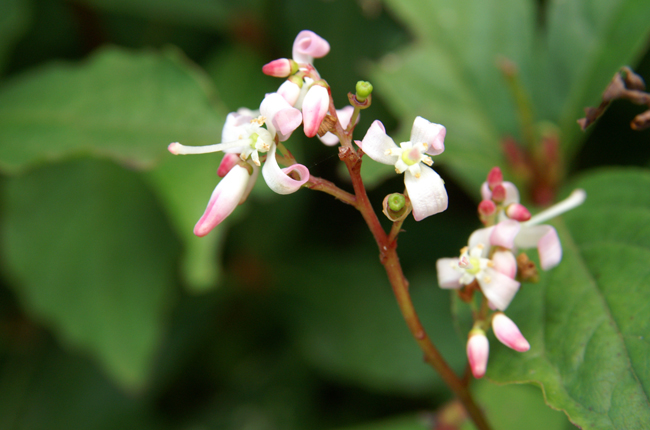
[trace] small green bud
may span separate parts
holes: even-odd
[[[395,193],[391,194],[388,198],[388,203],[389,207],[392,211],[397,212],[401,210],[404,206],[406,202],[405,196],[403,194]]]
[[[358,81],[356,85],[356,97],[359,102],[363,103],[368,97],[372,92],[373,88],[372,84],[366,81]]]

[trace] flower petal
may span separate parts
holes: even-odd
[[[462,286],[459,281],[464,272],[453,268],[458,266],[459,258],[442,258],[437,260],[436,265],[438,281],[439,287],[445,289],[457,289]]]
[[[314,84],[309,90],[305,96],[302,103],[302,111],[305,135],[308,137],[314,137],[318,132],[320,125],[327,114],[330,102],[329,92],[328,89],[320,85]]]
[[[520,203],[520,198],[519,193],[517,187],[511,182],[505,181],[501,183],[506,190],[506,196],[502,204],[505,207],[513,203]]]
[[[484,295],[495,308],[504,311],[510,303],[519,289],[520,283],[509,277],[493,269],[489,268],[485,270],[486,276],[477,278],[479,284]]]
[[[501,311],[494,314],[492,321],[492,327],[495,335],[500,342],[509,347],[519,352],[524,352],[530,350],[530,344],[524,337],[514,322],[504,314]]]
[[[517,263],[516,258],[513,253],[509,250],[505,250],[501,251],[495,251],[492,255],[493,268],[497,271],[513,279],[515,278],[517,270]]]
[[[298,99],[301,94],[301,87],[295,83],[290,80],[286,80],[283,84],[282,83],[276,92],[281,95],[291,106],[295,106]]]
[[[408,169],[405,173],[404,180],[405,184],[413,210],[414,220],[419,221],[429,216],[446,210],[448,205],[448,198],[444,183],[440,176],[432,169],[422,164],[419,178],[416,178]]]
[[[262,116],[266,118],[266,123],[267,127],[272,134],[278,133],[280,141],[285,141],[300,124],[302,121],[302,115],[299,110],[292,107],[282,96],[277,93],[267,93],[260,106],[260,112]]]
[[[217,173],[219,177],[225,177],[230,170],[239,162],[240,158],[238,154],[234,153],[228,153],[224,155],[224,156],[219,165]]]
[[[530,226],[524,225],[515,240],[515,245],[523,249],[531,248],[536,246],[538,250],[540,261],[540,265],[543,270],[547,270],[557,265],[561,261],[562,255],[562,248],[556,229],[549,225],[544,225]]]
[[[204,213],[195,226],[194,230],[194,234],[200,237],[205,236],[228,216],[232,213],[239,203],[246,190],[251,177],[250,176],[247,169],[236,164],[223,179],[218,184],[211,196],[206,209]]]
[[[411,141],[414,145],[420,143],[427,143],[428,147],[426,153],[430,155],[436,155],[441,154],[444,150],[444,140],[446,133],[446,128],[439,124],[433,123],[419,116],[414,121],[411,133]]]
[[[294,60],[299,63],[312,63],[314,58],[320,58],[328,54],[330,47],[329,43],[314,32],[308,30],[304,30],[299,33],[294,41],[292,53]]]
[[[375,161],[385,164],[394,165],[398,157],[393,155],[386,154],[386,152],[397,147],[394,141],[386,133],[384,127],[380,120],[375,120],[371,125],[366,134],[361,142],[357,141],[356,142],[361,148],[365,154]]]
[[[511,250],[514,246],[515,239],[520,230],[521,226],[519,222],[512,220],[506,220],[498,223],[495,227],[490,237],[490,245],[502,246]]]
[[[494,229],[494,226],[490,227],[479,229],[475,231],[471,234],[469,239],[468,244],[469,249],[473,249],[479,244],[483,244],[483,250],[482,257],[487,257],[490,246],[490,237]]]
[[[236,141],[241,139],[242,130],[242,126],[249,124],[253,117],[249,115],[238,113],[240,112],[230,112],[227,116],[222,132],[222,142],[229,142]]]
[[[284,169],[280,168],[275,157],[276,149],[275,143],[268,152],[266,161],[262,169],[262,173],[265,180],[270,189],[279,194],[290,194],[296,192],[302,185],[308,181],[310,175],[308,170],[304,165],[296,164]],[[298,172],[299,180],[294,179],[287,174],[293,171]]]

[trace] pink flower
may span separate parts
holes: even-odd
[[[354,111],[354,107],[348,105],[343,108],[336,111],[339,122],[343,129],[347,128],[350,123]],[[322,143],[328,146],[332,146],[336,145],[339,141],[338,137],[331,132],[327,132],[324,136],[318,136]],[[360,116],[358,114],[356,121],[358,123]]]
[[[328,88],[316,83],[310,87],[302,102],[302,112],[305,136],[310,137],[314,137],[317,133],[321,123],[327,114],[330,102],[330,97]]]
[[[294,41],[292,53],[293,58],[297,63],[312,64],[314,58],[321,58],[328,54],[330,49],[329,43],[324,39],[312,31],[304,30],[299,33]]]
[[[444,151],[444,139],[446,132],[445,127],[439,124],[432,123],[421,117],[416,117],[412,128],[410,141],[401,143],[399,148],[395,143],[386,133],[383,124],[379,121],[374,121],[361,142],[355,141],[369,157],[383,164],[394,165],[397,173],[405,173],[404,182],[412,205],[414,218],[418,221],[447,209],[448,199],[444,182],[436,172],[428,166],[433,165],[433,160],[427,155],[438,155]]]

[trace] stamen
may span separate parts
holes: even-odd
[[[241,139],[236,141],[202,146],[186,146],[176,142],[173,143],[168,146],[168,150],[173,154],[178,155],[197,154],[201,154],[217,152],[232,148],[248,145],[253,141],[250,139]]]
[[[252,124],[256,124],[261,127],[261,126],[265,124],[266,119],[267,118],[263,116],[259,116],[259,117],[251,119],[250,122]]]
[[[571,194],[571,195],[564,200],[554,205],[529,219],[528,221],[521,223],[522,226],[527,225],[538,225],[561,214],[578,206],[584,202],[586,198],[586,192],[581,189],[576,189]]]

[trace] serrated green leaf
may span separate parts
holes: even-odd
[[[386,99],[388,106],[402,118],[403,135],[407,135],[414,117],[418,115],[447,126],[446,151],[439,158],[439,162],[446,163],[464,186],[472,192],[478,188],[488,170],[495,165],[505,166],[500,140],[508,136],[522,137],[522,132],[514,97],[497,65],[500,58],[507,58],[516,64],[522,87],[530,100],[534,121],[550,121],[559,125],[562,133],[561,143],[569,159],[583,139],[575,122],[582,114],[582,107],[596,104],[608,81],[619,67],[637,59],[642,52],[650,34],[650,26],[645,18],[650,14],[650,5],[633,0],[606,1],[550,2],[548,9],[548,28],[538,29],[534,1],[502,0],[434,0],[388,0],[388,4],[417,36],[416,42],[406,49],[386,57],[374,70],[372,78],[377,94]]]
[[[67,163],[51,165],[7,180],[4,189],[6,211],[2,221],[2,250],[4,263],[12,277],[12,286],[28,311],[38,320],[50,327],[59,338],[73,346],[92,353],[118,382],[129,388],[141,387],[146,381],[154,353],[159,344],[173,295],[174,272],[177,244],[155,200],[138,175],[105,161],[81,160]]]
[[[169,51],[164,55],[148,52],[136,53],[113,48],[99,51],[83,64],[52,64],[7,82],[0,90],[0,169],[6,172],[15,172],[33,163],[55,160],[77,153],[83,153],[111,157],[125,164],[142,168],[151,167],[167,154],[166,145],[180,139],[189,144],[210,144],[220,136],[223,115],[211,104],[209,83],[201,74],[195,73],[176,51]]]
[[[550,272],[541,274],[541,282],[536,285],[525,285],[506,312],[519,326],[531,344],[531,351],[517,354],[494,341],[487,376],[500,382],[531,382],[541,385],[549,406],[566,412],[572,422],[584,429],[646,429],[650,421],[650,372],[648,368],[650,325],[647,317],[650,304],[650,197],[647,192],[650,182],[650,172],[639,170],[621,171],[607,170],[585,176],[574,185],[587,191],[587,200],[581,207],[566,214],[556,224],[563,243],[563,262]]]

